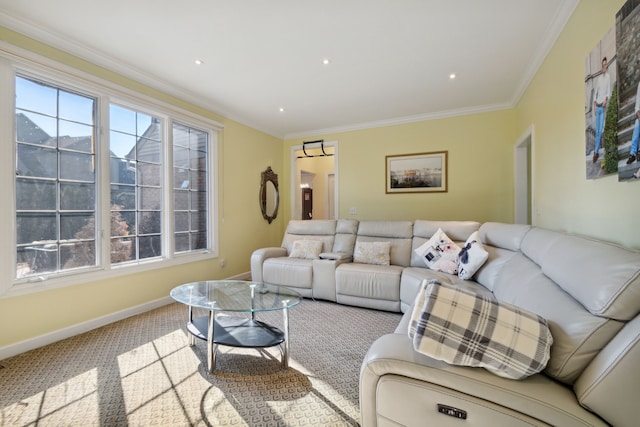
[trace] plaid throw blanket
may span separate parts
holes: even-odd
[[[514,379],[521,379],[541,371],[545,368],[550,356],[550,350],[553,340],[545,319],[537,315],[508,304],[497,301],[488,296],[475,294],[469,291],[425,280],[416,299],[409,328],[409,336],[413,342],[415,350],[428,356],[454,365],[482,367],[499,376]]]

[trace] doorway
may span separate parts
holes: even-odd
[[[532,212],[534,203],[533,198],[533,182],[532,178],[533,164],[533,124],[523,134],[516,142],[514,149],[514,222],[517,224],[525,224],[532,225],[534,217]]]
[[[337,172],[338,150],[337,141],[325,142],[320,140],[291,148],[291,219],[334,219],[338,217],[338,196],[337,186],[338,176]]]

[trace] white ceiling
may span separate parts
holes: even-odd
[[[0,0],[0,25],[19,32],[275,136],[289,138],[506,108],[515,105],[580,0],[181,0]],[[205,62],[195,65],[196,58]]]

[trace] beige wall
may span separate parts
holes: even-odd
[[[326,135],[314,135],[313,139],[338,142],[339,217],[362,219],[445,219],[512,222],[513,218],[513,145],[517,136],[514,130],[515,115],[512,109],[495,112]],[[448,193],[385,194],[385,167],[387,155],[429,152],[434,151],[448,151]],[[304,139],[285,140],[283,175],[289,184],[291,147],[300,145]],[[289,204],[282,214],[290,217]],[[356,207],[357,215],[350,215],[349,210]]]
[[[517,134],[533,124],[534,132],[534,223],[540,226],[606,239],[629,247],[640,248],[640,182],[618,182],[616,174],[590,181],[586,179],[585,162],[584,68],[585,60],[590,52],[614,25],[616,13],[625,2],[621,0],[612,1],[582,0],[516,108]]]
[[[259,195],[261,172],[270,166],[277,171],[282,170],[282,140],[265,134],[134,82],[0,27],[0,39],[41,54],[162,101],[218,121],[225,125],[219,140],[219,160],[217,174],[220,186],[219,195],[219,248],[220,258],[216,259],[89,283],[9,298],[0,298],[0,348],[123,310],[168,296],[170,289],[181,283],[197,280],[224,278],[247,272],[251,253],[255,248],[279,244],[281,237],[280,217],[270,225],[261,217]],[[219,259],[226,259],[226,268],[221,268]]]

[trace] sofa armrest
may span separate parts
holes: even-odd
[[[352,259],[352,255],[346,253],[340,252],[324,252],[319,255],[319,259],[326,260],[333,260],[345,262],[350,262]]]
[[[451,393],[459,393],[505,407],[552,425],[583,425],[602,426],[606,425],[599,417],[581,407],[571,389],[555,381],[543,374],[537,374],[523,380],[513,380],[499,377],[484,369],[478,368],[454,366],[428,357],[413,350],[413,345],[407,334],[390,333],[382,336],[373,343],[364,359],[360,373],[360,393],[361,426],[366,427],[377,425],[377,393],[380,380],[387,375],[402,377],[435,385]],[[438,424],[438,419],[431,420],[427,419],[420,420],[422,425]],[[469,408],[469,414],[473,417],[473,410]],[[438,411],[433,411],[436,418]]]
[[[252,254],[250,263],[251,265],[251,280],[257,282],[263,282],[263,269],[262,267],[265,260],[269,258],[280,257],[287,257],[287,250],[282,247],[268,247],[266,248],[262,248],[255,250]]]
[[[324,253],[320,255],[320,259],[313,260],[313,297],[320,299],[336,302],[336,269],[339,265],[347,262],[351,262],[352,256],[345,253]]]

